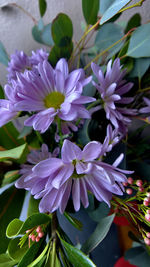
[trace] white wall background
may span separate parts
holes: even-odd
[[[41,47],[41,45],[35,42],[32,37],[31,33],[31,29],[34,25],[33,21],[25,14],[21,10],[14,7],[5,9],[1,9],[1,7],[7,4],[12,3],[16,3],[32,14],[38,21],[40,17],[38,7],[38,0],[0,0],[0,39],[4,45],[8,53],[9,54],[13,53],[16,49],[20,50],[24,50],[27,54],[31,54],[31,50],[35,50]],[[47,0],[48,7],[46,13],[44,17],[44,22],[47,23],[51,22],[59,12],[63,12],[69,15],[72,20],[74,27],[74,39],[77,40],[79,39],[82,33],[80,24],[84,19],[82,13],[81,0]],[[132,13],[137,13],[137,12],[141,13],[143,22],[144,23],[150,20],[150,0],[145,0],[142,7],[135,8],[129,11],[125,12],[121,16],[121,20],[126,20],[134,14]],[[6,82],[6,68],[0,64],[0,84],[4,85]],[[135,3],[140,0],[134,0]]]

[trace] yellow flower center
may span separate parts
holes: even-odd
[[[50,93],[45,97],[44,102],[46,108],[50,108],[51,107],[55,109],[59,109],[61,105],[64,101],[65,97],[62,93],[58,92],[52,92]]]

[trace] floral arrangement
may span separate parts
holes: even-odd
[[[39,0],[39,7],[41,18],[38,23],[29,13],[35,24],[32,29],[33,38],[38,42],[46,46],[27,55],[22,51],[17,51],[9,57],[2,43],[0,43],[0,62],[7,66],[8,73],[7,77],[8,81],[4,88],[0,87],[0,164],[1,200],[0,213],[1,232],[0,239],[0,266],[38,267],[43,266],[76,266],[101,266],[101,258],[97,263],[91,253],[101,243],[108,233],[113,222],[122,221],[130,227],[129,236],[133,241],[133,247],[126,251],[123,259],[127,267],[129,263],[142,267],[148,267],[150,262],[150,145],[148,133],[150,120],[150,100],[149,96],[150,84],[149,74],[150,60],[150,23],[141,25],[141,18],[139,14],[135,14],[126,24],[120,24],[117,20],[121,13],[136,6],[142,6],[143,1],[132,4],[130,0],[118,1],[100,0],[82,0],[82,7],[85,23],[82,23],[83,35],[78,42],[73,41],[73,27],[71,19],[65,14],[61,13],[51,22],[45,26],[42,18],[46,11],[47,4],[45,0]],[[79,217],[82,212],[91,220],[95,221],[95,229],[91,235],[87,236],[85,241],[73,243],[68,233],[62,228],[62,218],[80,232],[87,224],[83,225]],[[21,212],[25,207],[28,214],[23,222],[19,217]],[[18,4],[10,4],[25,12]],[[89,46],[92,37],[93,43]]]

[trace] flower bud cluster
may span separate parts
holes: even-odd
[[[28,236],[29,238],[30,239],[34,242],[39,242],[42,237],[44,236],[44,232],[43,231],[42,226],[38,226],[35,230],[35,228],[30,230],[27,230],[26,233],[30,235]]]
[[[128,195],[132,195],[133,193],[133,189],[135,189],[135,190],[143,193],[144,192],[143,181],[139,179],[140,180],[134,180],[132,179],[134,178],[130,177],[128,178],[126,183],[123,183],[124,186],[129,188],[126,188],[126,192]]]

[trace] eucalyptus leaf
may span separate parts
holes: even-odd
[[[23,145],[17,147],[9,150],[0,151],[0,161],[3,161],[8,159],[11,160],[18,160],[23,156],[25,155],[25,152],[27,148],[27,144],[23,144]]]
[[[16,217],[19,217],[21,212],[22,206],[24,200],[25,192],[24,190],[17,190],[16,188],[12,187],[3,192],[0,196],[0,201],[1,205],[0,206],[0,226],[1,224],[0,231],[0,253],[4,253],[6,251],[9,241],[9,240],[6,236],[6,229],[11,220],[12,220]]]
[[[92,235],[89,238],[82,246],[81,250],[87,254],[89,254],[92,250],[98,246],[98,245],[106,236],[114,219],[115,215],[116,214],[112,214],[112,215],[105,217],[102,219],[100,221]]]
[[[88,214],[91,218],[93,220],[97,222],[98,222],[104,217],[108,216],[109,211],[110,213],[110,208],[108,206],[105,202],[101,202],[98,207],[98,208],[92,211],[89,211]]]
[[[1,41],[0,42],[0,63],[5,64],[3,65],[8,66],[8,64],[9,58],[7,53]]]
[[[129,76],[130,77],[138,77],[140,80],[144,74],[145,74],[148,69],[150,65],[150,58],[136,58],[135,60],[133,69]]]
[[[17,262],[19,262],[22,258],[28,249],[28,243],[22,247],[20,248],[19,244],[20,240],[20,237],[16,237],[18,238],[12,239],[9,243],[8,248],[8,252],[9,256]]]
[[[40,43],[48,46],[53,46],[54,43],[51,35],[51,23],[48,24],[44,26],[43,25],[43,29],[42,27],[40,30],[38,25],[35,25],[32,29],[32,35],[34,39],[35,40]]]
[[[145,24],[137,28],[132,35],[130,39],[130,43],[128,48],[127,55],[131,57],[137,58],[146,57],[150,57],[150,51],[149,47],[150,41],[150,23],[146,24]]]
[[[49,57],[48,59],[52,66],[55,66],[58,61],[60,58],[64,58],[69,59],[71,55],[73,48],[73,44],[72,42],[70,43],[66,46],[64,47],[60,47],[56,45],[54,45],[50,52]]]
[[[31,133],[33,128],[28,126],[24,126],[18,137],[18,139],[25,137]]]
[[[129,0],[117,0],[113,2],[104,13],[101,19],[100,24],[101,25],[110,19],[115,15],[126,5],[131,1]]]
[[[92,0],[94,1],[88,0],[82,0],[82,9],[84,17],[87,23],[87,24],[91,24],[92,25],[96,23],[97,21],[97,17],[99,9],[99,0]]]
[[[47,5],[46,0],[39,0],[39,8],[41,17],[43,17],[46,11]]]
[[[90,121],[91,120],[87,119],[84,124],[82,128],[79,128],[77,135],[78,135],[78,139],[77,137],[79,143],[83,145],[86,145],[89,141],[90,143],[89,133],[88,129]]]
[[[100,0],[100,10],[99,8],[101,16],[103,13],[104,15],[104,13],[112,4],[115,0]]]
[[[73,226],[79,230],[82,230],[83,225],[82,224],[80,221],[70,215],[68,212],[64,212],[64,215]]]
[[[125,255],[125,259],[129,261],[132,264],[136,265],[138,267],[149,267],[150,263],[150,257],[146,251],[143,246],[138,246],[133,248],[132,248],[127,251],[126,251]]]
[[[63,246],[65,249],[68,259],[73,266],[76,267],[82,266],[87,267],[96,267],[96,265],[90,260],[88,256],[87,256],[80,250],[71,245],[62,239],[61,238],[61,242]]]
[[[96,36],[95,40],[95,44],[97,48],[97,52],[99,53],[103,51],[109,47],[109,46],[113,45],[116,41],[120,40],[123,36],[123,32],[121,28],[121,27],[116,24],[112,23],[108,23],[104,25],[99,29],[99,30]],[[116,45],[107,52],[111,54],[111,56],[119,51],[122,45],[123,45],[123,41]]]
[[[136,13],[137,14],[134,14],[128,22],[128,23],[126,27],[125,32],[126,33],[133,28],[138,27],[141,25],[141,18],[140,14]]]
[[[60,12],[54,20],[53,19],[52,25],[52,29],[51,27],[52,32],[52,36],[55,44],[60,47],[65,47],[69,45],[67,44],[70,44],[73,34],[73,27],[71,19],[65,14],[61,13]]]

